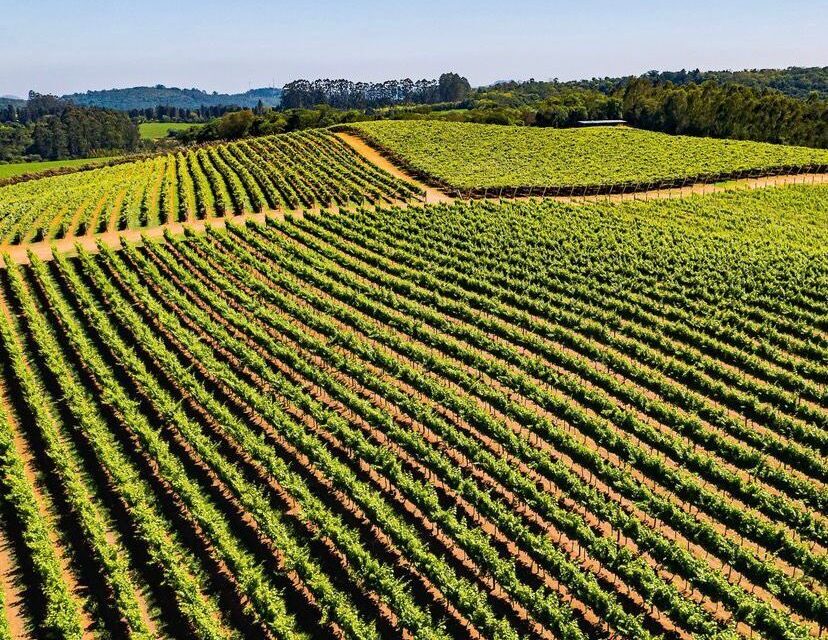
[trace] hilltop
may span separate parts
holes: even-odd
[[[191,109],[196,109],[202,106],[226,106],[255,107],[260,100],[266,106],[278,106],[281,101],[282,90],[278,88],[259,88],[236,94],[211,93],[195,88],[186,89],[158,85],[151,87],[147,86],[115,89],[87,91],[83,93],[67,94],[64,98],[82,106],[102,107],[124,111],[151,108],[160,105]]]

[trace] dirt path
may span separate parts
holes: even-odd
[[[5,530],[6,522],[0,522],[0,588],[3,592],[4,610],[0,615],[4,615],[8,623],[12,638],[29,638],[31,623],[26,612],[25,593],[22,574],[15,555],[16,552]]]
[[[785,186],[797,184],[828,184],[828,174],[802,174],[800,175],[791,175],[771,176],[736,180],[719,183],[696,183],[679,188],[665,189],[619,194],[588,196],[565,196],[548,198],[565,202],[589,202],[599,201],[603,202],[642,201],[683,198],[692,195],[706,195],[729,191],[756,189],[777,186]]]
[[[76,245],[94,254],[98,251],[98,241],[114,249],[120,249],[123,242],[133,244],[141,242],[143,237],[152,238],[161,238],[167,230],[174,235],[183,235],[185,230],[203,231],[209,228],[224,228],[228,222],[240,224],[248,220],[263,223],[267,217],[281,217],[287,215],[302,216],[302,211],[274,211],[204,219],[185,222],[176,222],[154,227],[130,229],[76,237],[69,237],[58,240],[16,245],[0,246],[0,255],[7,254],[14,264],[29,264],[29,251],[44,260],[51,260],[53,256],[53,249],[64,255],[76,255]],[[0,258],[0,267],[5,266],[4,258]]]
[[[358,137],[351,134],[341,132],[335,134],[371,163],[399,179],[412,183],[425,191],[425,203],[452,202],[453,198],[439,190],[428,186],[418,181],[395,165],[388,159]]]

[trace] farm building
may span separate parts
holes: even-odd
[[[584,127],[597,126],[622,126],[627,124],[625,120],[617,119],[608,119],[604,120],[586,120],[578,121],[578,126]]]

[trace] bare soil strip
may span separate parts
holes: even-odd
[[[439,190],[423,184],[401,169],[375,149],[358,137],[347,133],[341,132],[334,134],[345,142],[361,155],[369,162],[399,179],[409,182],[422,189],[425,193],[425,203],[452,202],[453,198]]]
[[[752,189],[799,184],[828,184],[828,174],[810,174],[768,176],[757,178],[748,178],[718,183],[696,183],[679,188],[661,189],[620,194],[585,196],[563,196],[550,198],[558,201],[571,202],[598,202],[643,201],[682,198],[692,195],[706,195],[729,191]]]
[[[53,256],[53,249],[64,255],[75,255],[77,246],[97,254],[98,241],[113,249],[120,249],[124,241],[133,244],[140,243],[143,237],[152,238],[160,238],[168,231],[175,235],[183,235],[185,230],[202,231],[208,228],[224,228],[229,220],[235,223],[242,223],[248,220],[263,222],[267,216],[285,216],[284,212],[270,211],[260,213],[243,214],[235,216],[219,217],[183,222],[175,222],[154,227],[130,229],[118,231],[109,231],[99,234],[62,238],[64,239],[17,245],[0,246],[0,253],[7,254],[13,263],[20,264],[29,264],[29,252],[44,260],[51,260]],[[294,211],[292,215],[302,215],[302,211]],[[5,266],[4,258],[0,258],[0,266]]]
[[[0,521],[0,588],[3,592],[4,610],[0,615],[5,615],[12,638],[22,638],[29,637],[31,623],[26,612],[25,597],[25,590],[21,572],[15,555],[15,551],[5,529],[8,523]],[[0,378],[0,402],[11,418],[3,381]]]

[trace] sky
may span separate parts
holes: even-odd
[[[504,79],[568,79],[639,74],[651,69],[731,69],[796,66],[828,66],[828,0],[695,0],[673,1],[537,0],[427,0],[326,0],[302,1],[201,0],[0,0],[0,95],[24,95],[30,90],[59,94],[96,89],[160,84],[234,93],[261,86],[281,86],[292,79],[326,77],[370,81],[398,78],[432,78],[449,69],[465,75],[475,87]]]

